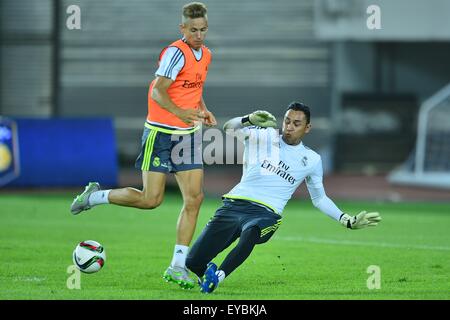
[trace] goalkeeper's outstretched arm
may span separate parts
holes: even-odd
[[[236,117],[229,120],[224,124],[223,129],[224,131],[231,130],[236,130],[240,129],[244,127],[242,123],[242,117]]]
[[[378,212],[370,212],[362,211],[358,214],[356,216],[352,216],[341,211],[335,204],[325,193],[323,187],[320,189],[310,189],[311,198],[314,206],[324,213],[338,221],[345,227],[351,229],[361,229],[367,227],[372,227],[377,225],[381,220],[381,218]]]
[[[335,204],[326,194],[322,183],[323,171],[321,161],[319,161],[310,176],[306,180],[307,187],[314,206],[327,215],[341,223],[345,227],[351,229],[359,229],[372,226],[375,226],[382,220],[378,212],[370,212],[362,211],[354,217],[341,211]]]
[[[270,113],[266,111],[260,110],[256,111],[242,117],[237,117],[230,120],[225,123],[223,128],[226,132],[226,130],[234,129],[234,130],[253,125],[261,127],[275,127],[277,126],[276,122],[276,118]]]

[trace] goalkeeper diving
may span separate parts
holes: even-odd
[[[245,116],[233,118],[224,124],[225,133],[235,136],[244,143],[243,175],[240,182],[229,192],[223,196],[223,205],[217,210],[191,248],[186,261],[186,266],[198,276],[202,293],[212,293],[219,284],[247,259],[255,245],[265,243],[270,239],[281,224],[283,209],[301,183],[305,182],[314,206],[327,215],[349,229],[359,229],[376,226],[381,220],[379,213],[362,211],[354,216],[340,210],[326,194],[324,188],[322,163],[320,155],[303,144],[302,139],[311,129],[309,106],[293,101],[288,107],[284,116],[281,135],[275,127],[277,126],[276,118],[268,112],[259,110]],[[239,238],[238,244],[228,253],[219,268],[212,260]]]

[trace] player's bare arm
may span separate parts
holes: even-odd
[[[169,87],[173,82],[173,80],[169,78],[158,76],[156,79],[152,92],[152,97],[161,107],[174,114],[184,122],[190,125],[194,125],[196,121],[200,121],[203,117],[200,110],[188,109],[183,109],[174,104],[169,95],[167,91]]]

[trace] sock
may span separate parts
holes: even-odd
[[[222,270],[218,270],[217,269],[216,274],[218,277],[219,283],[220,283],[225,279],[226,275],[224,271]]]
[[[109,192],[112,190],[111,189],[107,190],[102,190],[91,193],[88,200],[90,206],[95,206],[101,204],[105,204],[109,203],[108,198]]]
[[[176,244],[178,245],[175,245],[174,252],[171,264],[172,267],[178,267],[185,268],[186,258],[189,250],[189,246],[180,245]]]

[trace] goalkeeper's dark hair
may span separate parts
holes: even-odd
[[[294,101],[289,104],[286,111],[291,110],[297,111],[301,111],[305,114],[307,122],[308,125],[310,122],[310,108],[306,105],[300,102]]]

